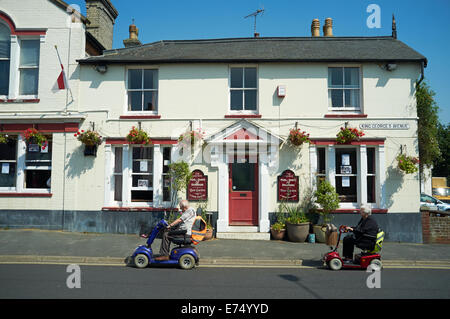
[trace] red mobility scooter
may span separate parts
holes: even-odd
[[[332,251],[325,254],[323,258],[323,262],[328,268],[333,270],[348,269],[367,269],[370,265],[376,267],[381,270],[382,266],[381,257],[380,253],[382,245],[384,238],[384,232],[381,230],[378,231],[375,244],[374,249],[369,251],[364,249],[360,254],[356,254],[353,260],[349,262],[342,259],[337,250],[340,242],[341,234],[347,232],[345,224],[339,227],[339,235],[338,240],[336,246]]]

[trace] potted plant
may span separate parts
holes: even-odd
[[[333,228],[331,224],[331,217],[330,213],[334,210],[339,209],[339,197],[334,188],[329,181],[324,180],[319,183],[316,191],[314,192],[315,202],[321,206],[317,211],[322,218],[322,223],[314,226],[313,227],[317,242],[327,242],[331,241],[326,237],[328,232],[328,237],[333,236],[335,237],[336,234],[332,234],[329,230]]]
[[[287,235],[289,240],[295,242],[304,242],[308,236],[309,232],[310,223],[308,218],[304,212],[301,206],[297,204],[292,204],[282,203],[282,209],[287,212],[288,216],[286,220],[286,225]]]
[[[286,222],[285,224],[286,219],[283,212],[277,212],[276,217],[276,221],[275,223],[271,225],[271,234],[273,239],[276,240],[283,240],[286,233]]]
[[[419,160],[417,157],[409,156],[408,156],[404,154],[400,154],[396,158],[398,162],[398,168],[403,172],[407,174],[412,174],[418,171],[418,167],[417,164],[419,164]]]
[[[102,142],[102,138],[98,132],[90,130],[86,131],[82,130],[74,134],[75,137],[81,142],[85,145],[84,155],[87,156],[96,156],[97,152],[97,148]]]
[[[290,132],[288,138],[289,141],[292,145],[299,146],[306,142],[306,143],[310,143],[309,134],[304,131],[301,131],[301,130],[297,128],[292,128],[294,129],[290,129]]]
[[[48,143],[47,138],[38,131],[37,129],[33,128],[29,128],[24,132],[23,136],[25,140],[28,145],[39,145],[40,148],[44,149],[47,147]]]
[[[336,142],[339,144],[347,144],[353,141],[358,140],[363,136],[365,135],[362,130],[358,130],[357,128],[345,127],[341,127],[340,130],[336,136]]]
[[[133,144],[139,144],[146,145],[151,144],[151,140],[146,132],[143,130],[134,126],[133,126],[126,137],[127,141]]]

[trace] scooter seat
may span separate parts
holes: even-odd
[[[190,245],[192,242],[190,237],[172,237],[171,236],[170,241],[177,245]]]

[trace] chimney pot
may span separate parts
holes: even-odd
[[[124,40],[123,41],[124,45],[126,48],[135,46],[139,46],[142,45],[142,44],[138,38],[139,29],[138,29],[134,23],[134,18],[133,21],[131,25],[129,27],[129,38]]]
[[[319,37],[320,35],[320,23],[319,19],[313,19],[311,26],[311,36],[314,37]]]
[[[333,36],[332,25],[332,19],[330,18],[326,18],[325,21],[325,25],[324,23],[323,30],[324,36],[332,37]]]

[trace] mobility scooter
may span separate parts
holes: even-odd
[[[139,268],[145,268],[149,265],[177,265],[183,269],[188,270],[193,268],[198,265],[200,256],[198,251],[192,244],[196,245],[202,240],[206,230],[206,224],[200,216],[197,216],[192,229],[192,235],[190,236],[185,235],[181,237],[169,237],[169,240],[178,246],[172,249],[170,253],[169,260],[160,261],[156,260],[151,246],[154,240],[162,228],[168,227],[168,223],[163,219],[159,221],[152,231],[147,240],[146,245],[141,245],[136,248],[133,254],[125,259],[126,264],[132,266]]]
[[[370,265],[377,268],[381,270],[382,266],[381,257],[380,253],[382,245],[384,238],[384,233],[382,230],[378,230],[375,243],[373,250],[363,250],[360,254],[356,254],[354,259],[351,261],[344,261],[339,254],[337,250],[340,242],[341,234],[346,232],[346,226],[342,225],[339,228],[339,233],[338,240],[336,246],[332,251],[325,254],[323,258],[323,262],[329,269],[336,270],[340,270],[341,268],[348,269],[367,269]]]

